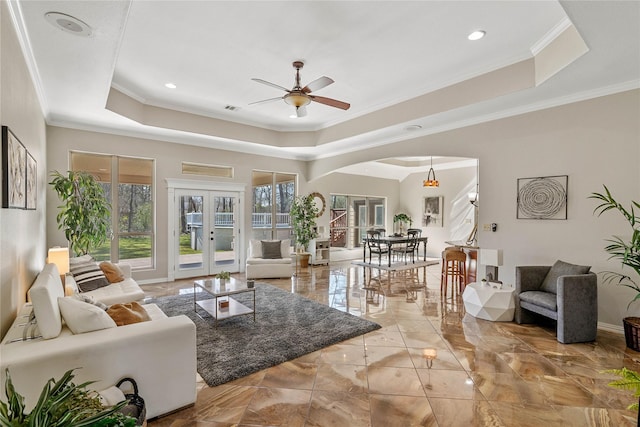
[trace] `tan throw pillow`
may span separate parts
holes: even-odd
[[[111,283],[117,283],[125,280],[125,276],[121,269],[116,265],[108,261],[104,261],[99,264],[100,268],[103,272],[110,284]]]
[[[114,320],[117,326],[120,326],[152,320],[144,308],[137,302],[131,302],[129,303],[124,303],[111,305],[107,310],[107,314]]]

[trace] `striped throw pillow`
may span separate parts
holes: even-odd
[[[69,267],[80,292],[85,292],[92,291],[105,286],[110,285],[104,274],[97,263],[92,261],[84,263],[72,265]]]

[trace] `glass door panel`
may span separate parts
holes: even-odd
[[[177,266],[176,277],[192,277],[198,275],[205,275],[204,254],[206,242],[204,239],[204,226],[203,219],[205,204],[204,202],[206,194],[183,191],[178,191],[176,194],[176,202],[178,223],[175,232],[178,237],[176,240],[178,244],[176,266]]]
[[[212,198],[213,203],[212,210],[214,214],[212,235],[214,239],[209,241],[213,244],[211,252],[211,264],[214,268],[214,272],[218,272],[222,270],[229,271],[239,271],[239,255],[236,249],[239,246],[236,244],[237,234],[237,217],[236,213],[237,197],[231,194],[227,195],[216,193]]]

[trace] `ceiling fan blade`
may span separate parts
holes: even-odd
[[[250,103],[247,105],[253,105],[265,103],[271,102],[284,99],[281,97],[275,97],[277,98],[272,98],[263,100]]]
[[[311,95],[308,96],[313,100],[313,101],[330,106],[338,108],[345,110],[347,110],[350,108],[350,104],[345,102],[329,98]]]
[[[299,106],[301,107],[296,107],[296,113],[298,118],[303,117],[304,117],[307,115],[307,111],[305,106]]]
[[[311,82],[302,89],[303,92],[307,93],[311,93],[312,91],[316,91],[325,87],[335,82],[330,77],[323,76]]]
[[[252,78],[251,80],[276,88],[282,90],[286,92],[289,92],[289,89],[285,88],[281,86],[264,80],[256,78]]]

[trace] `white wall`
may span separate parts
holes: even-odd
[[[6,2],[2,1],[0,7],[0,123],[9,127],[35,159],[38,167],[37,192],[37,210],[0,209],[0,337],[4,336],[15,316],[17,309],[25,302],[27,290],[44,264],[46,256],[45,235],[45,213],[46,209],[45,190],[46,184],[45,125],[39,102],[30,75],[23,57]]]

